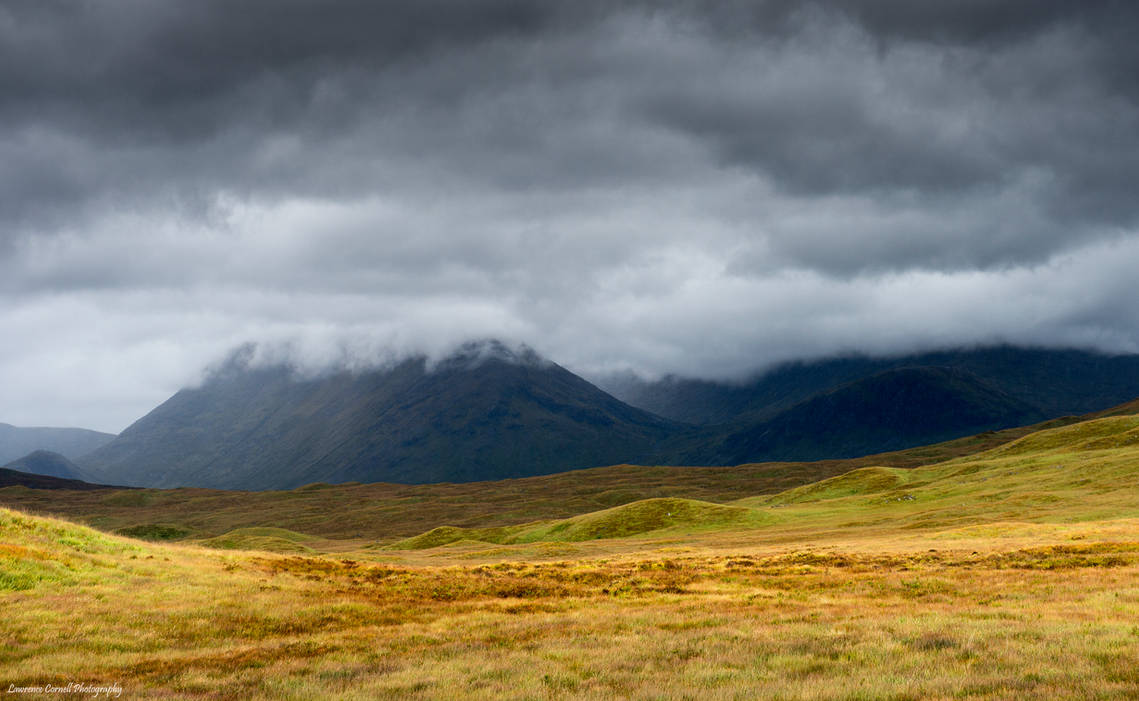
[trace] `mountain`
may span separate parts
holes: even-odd
[[[747,424],[697,430],[667,445],[661,456],[673,462],[718,465],[733,465],[748,462],[815,460],[852,457],[934,443],[981,432],[1034,423],[1048,418],[1040,409],[997,388],[966,371],[950,367],[905,367],[882,372],[816,395],[765,420]]]
[[[40,475],[72,480],[83,480],[85,476],[77,465],[59,453],[42,450],[37,450],[23,457],[4,466],[7,469]]]
[[[286,489],[316,482],[470,482],[524,477],[613,464],[713,465],[843,458],[906,448],[1108,407],[1139,396],[1139,357],[1009,348],[951,351],[888,359],[852,358],[788,365],[739,386],[674,379],[641,385],[637,409],[529,350],[512,350],[496,342],[473,343],[436,365],[415,357],[382,369],[306,376],[287,366],[256,366],[245,351],[212,373],[200,387],[182,390],[109,443],[77,461],[84,473],[97,482],[159,487],[191,486],[230,489]]]
[[[754,378],[738,383],[686,378],[670,375],[655,381],[647,381],[631,373],[596,378],[598,386],[629,404],[680,422],[701,425],[723,424],[744,419],[756,421],[768,418],[816,394],[888,369],[891,365],[878,359],[853,357],[835,359],[813,363],[792,363],[781,366]]]
[[[0,423],[0,464],[15,460],[37,450],[51,451],[62,455],[69,459],[74,460],[108,443],[116,437],[112,434],[76,428],[20,427]]]
[[[98,481],[161,487],[188,485],[234,489],[282,489],[314,482],[460,482],[530,476],[624,462],[649,453],[678,427],[672,422],[624,404],[574,374],[528,350],[515,351],[495,342],[469,344],[432,368],[424,358],[411,358],[389,368],[356,373],[344,371],[313,378],[303,377],[287,366],[252,367],[240,353],[197,388],[183,390],[124,431],[117,439],[83,458],[80,466]]]
[[[850,357],[786,364],[739,383],[718,382],[669,376],[652,383],[627,374],[596,379],[598,385],[623,401],[672,420],[703,425],[761,422],[822,392],[890,370],[904,368],[935,367],[963,370],[992,388],[1024,402],[1046,416],[1075,415],[1103,409],[1139,397],[1139,355],[1110,355],[1074,350],[1029,349],[1006,346],[943,351],[889,358]]]

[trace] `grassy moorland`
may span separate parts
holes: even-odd
[[[206,698],[398,698],[893,699],[1134,698],[1139,696],[1139,415],[1119,414],[1028,432],[914,468],[869,462],[817,482],[763,495],[741,489],[729,503],[714,503],[697,490],[613,504],[592,511],[457,525],[417,518],[422,530],[376,533],[384,538],[338,540],[295,522],[250,523],[215,534],[176,513],[164,516],[177,544],[133,539],[14,509],[0,509],[0,681],[20,687],[75,681],[121,684],[127,697]],[[161,537],[155,521],[138,533]]]

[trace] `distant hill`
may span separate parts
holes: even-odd
[[[1027,404],[1045,416],[1076,415],[1096,411],[1139,397],[1139,355],[1110,355],[1074,350],[1031,349],[1002,346],[977,349],[943,351],[890,358],[847,357],[783,365],[740,383],[717,382],[668,376],[657,381],[644,381],[630,374],[596,378],[598,385],[626,403],[677,421],[703,425],[734,423],[754,423],[765,420],[820,393],[891,370],[903,368],[938,367],[963,370],[994,389]]]
[[[286,489],[314,482],[460,482],[530,476],[616,463],[648,453],[677,428],[674,423],[622,403],[569,371],[528,351],[516,352],[492,342],[470,345],[431,369],[424,358],[411,358],[391,368],[358,373],[341,372],[307,380],[287,367],[251,368],[238,356],[198,388],[183,390],[123,432],[116,440],[85,457],[80,466],[99,481],[161,487],[189,485],[233,489]]]
[[[47,476],[73,480],[83,480],[85,476],[77,465],[59,453],[42,450],[37,450],[23,457],[4,466],[6,469]]]
[[[5,468],[0,468],[0,488],[20,486],[36,490],[78,490],[83,491],[109,489],[124,489],[124,487],[94,484],[79,480],[62,478],[42,475]],[[52,506],[60,508],[57,504]]]
[[[57,453],[69,459],[74,460],[108,443],[116,437],[112,434],[77,428],[21,427],[0,423],[0,464],[10,462],[37,450],[45,450]]]

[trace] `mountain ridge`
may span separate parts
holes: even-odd
[[[118,440],[83,458],[82,466],[97,477],[148,486],[204,486],[228,488],[282,488],[313,482],[377,481],[430,482],[520,477],[621,462],[627,451],[647,452],[675,423],[624,404],[552,362],[518,362],[492,354],[467,354],[453,356],[429,368],[425,357],[410,358],[390,368],[356,373],[338,372],[307,380],[285,366],[222,373],[194,389],[183,390],[123,432]]]
[[[21,458],[36,450],[46,450],[60,454],[73,461],[113,440],[116,436],[112,434],[80,428],[38,427],[22,427],[0,422],[0,464],[4,464]]]
[[[831,459],[896,450],[1103,408],[1139,396],[1139,356],[1110,357],[1076,352],[1000,348],[930,354],[903,359],[849,359],[816,367],[801,365],[783,369],[757,391],[726,402],[727,420],[716,424],[684,423],[632,406],[527,348],[513,349],[493,341],[463,345],[452,355],[432,362],[420,355],[375,369],[306,374],[290,366],[252,363],[250,352],[233,356],[197,387],[182,390],[78,464],[96,481],[155,487],[193,486],[232,489],[285,489],[316,482],[470,482],[533,476],[613,464],[712,465]]]
[[[680,461],[697,458],[702,464],[725,465],[770,461],[842,459],[936,443],[966,435],[1036,423],[1051,418],[1038,409],[994,387],[974,375],[960,369],[934,366],[894,368],[821,392],[762,421],[737,423],[699,429],[696,448],[680,448]]]
[[[1047,415],[1084,414],[1128,401],[1139,395],[1139,354],[1112,354],[1072,349],[1023,348],[1009,345],[943,350],[883,358],[857,355],[784,363],[736,382],[709,380],[667,375],[652,382],[630,374],[594,377],[599,387],[625,402],[673,420],[700,425],[708,425],[766,419],[820,392],[886,371],[906,367],[942,366],[960,369],[971,373],[1001,391],[1018,396]]]

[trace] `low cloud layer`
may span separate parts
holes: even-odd
[[[412,3],[111,0],[95,3],[0,2],[0,331],[0,422],[122,429],[238,344],[253,340],[290,348],[308,364],[355,362],[407,352],[441,353],[470,337],[518,340],[580,373],[635,370],[730,379],[783,360],[853,352],[883,354],[997,341],[1139,352],[1139,325],[1132,280],[1139,257],[1139,84],[1139,10],[1121,2],[795,2],[551,3],[432,0]]]

